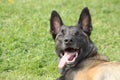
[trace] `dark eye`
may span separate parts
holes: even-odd
[[[79,32],[76,32],[75,35],[79,35]]]
[[[61,33],[64,35],[65,34],[65,30],[63,29],[62,28]]]

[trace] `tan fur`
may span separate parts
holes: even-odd
[[[89,61],[84,62],[84,64],[90,62],[88,66],[88,64],[83,66],[85,67],[84,68],[78,71],[74,78],[74,80],[120,80],[120,62],[108,62],[97,60],[99,61],[89,60],[91,61],[87,60]]]

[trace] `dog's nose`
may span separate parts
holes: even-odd
[[[72,38],[68,38],[68,37],[64,39],[64,43],[67,45],[71,44],[73,42]]]

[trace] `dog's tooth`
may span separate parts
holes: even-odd
[[[63,55],[61,52],[60,54],[61,58]]]

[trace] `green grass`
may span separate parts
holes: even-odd
[[[92,17],[92,21],[94,29],[91,37],[94,42],[98,48],[98,49],[101,54],[107,55],[110,59],[111,60],[120,61],[120,9],[120,1],[118,0],[75,0],[77,1],[69,0],[14,0],[14,4],[13,4],[6,0],[0,0],[0,80],[53,80],[59,76],[58,70],[57,67],[57,58],[54,51],[54,43],[49,32],[49,24],[50,14],[52,10],[57,10],[60,14],[63,20],[66,25],[72,25],[76,24],[77,21],[82,8],[86,6],[88,6],[90,10]]]

